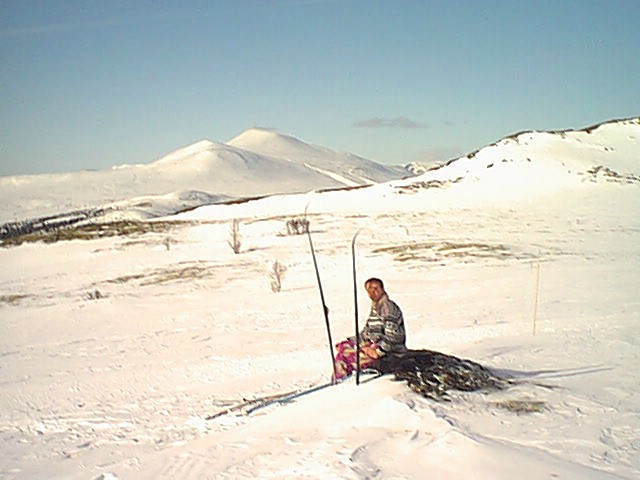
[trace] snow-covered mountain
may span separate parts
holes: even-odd
[[[250,129],[226,144],[203,140],[176,150],[150,164],[124,165],[101,171],[84,171],[71,173],[0,177],[0,198],[4,207],[0,217],[0,222],[53,215],[75,210],[109,206],[118,210],[131,209],[147,216],[167,213],[167,199],[177,200],[176,210],[200,205],[203,198],[207,204],[231,197],[247,197],[281,193],[303,192],[317,189],[336,188],[371,184],[407,176],[411,173],[401,168],[384,166],[360,157],[309,144],[290,136],[258,129]],[[159,203],[159,212],[153,209]]]
[[[249,129],[225,144],[204,140],[177,150],[150,164],[126,165],[102,171],[28,176],[0,177],[0,197],[5,207],[0,215],[0,223],[52,215],[71,215],[72,219],[87,216],[101,220],[166,216],[184,210],[233,199],[366,185],[398,194],[409,194],[432,188],[451,190],[450,195],[439,195],[438,202],[475,202],[480,196],[501,202],[541,194],[547,195],[554,191],[586,183],[611,182],[640,184],[640,118],[610,121],[582,129],[547,132],[530,131],[517,133],[462,157],[432,168],[417,176],[418,170],[384,166],[358,156],[309,144],[290,136],[263,129]],[[345,209],[364,198],[351,196],[345,203]]]
[[[355,186],[359,185],[384,182],[402,176],[408,176],[411,172],[405,168],[385,166],[359,156],[348,153],[337,152],[327,148],[315,145],[311,145],[291,136],[282,135],[270,130],[254,128],[246,131],[231,140],[228,144],[236,147],[258,153],[265,156],[278,158],[294,163],[302,165],[314,171],[324,174],[345,185]]]

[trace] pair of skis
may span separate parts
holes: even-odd
[[[337,379],[337,374],[334,349],[329,318],[329,310],[326,304],[321,280],[309,224],[307,224],[307,234],[318,286],[321,304],[323,310],[328,339],[328,345],[330,350],[333,372],[333,380]],[[351,243],[352,268],[354,303],[355,336],[356,352],[356,385],[360,385],[360,343],[358,302],[356,256],[356,241],[360,230],[358,230],[353,237]]]

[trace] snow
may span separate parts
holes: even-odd
[[[47,243],[29,243],[1,248],[0,399],[1,479],[322,478],[632,479],[640,476],[640,381],[639,366],[640,312],[640,165],[640,121],[621,121],[601,126],[590,132],[525,132],[418,177],[349,190],[278,195],[243,203],[208,206],[158,220],[175,222],[169,231]],[[315,392],[286,405],[272,405],[247,416],[228,414],[209,420],[205,418],[245,399],[327,382],[331,366],[316,280],[305,236],[286,235],[286,220],[302,216],[307,209],[335,340],[353,334],[350,240],[358,229],[358,280],[379,275],[405,314],[409,347],[431,349],[467,358],[521,381],[499,392],[454,393],[447,403],[425,399],[386,376],[357,385],[352,381]],[[268,273],[276,259],[287,267],[280,293],[271,292]],[[235,255],[228,244],[231,220],[240,219],[242,253]],[[86,186],[76,179],[65,187],[71,199]],[[359,309],[365,313],[369,303],[359,287]],[[598,165],[619,175],[588,174]]]

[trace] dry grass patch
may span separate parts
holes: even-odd
[[[192,223],[181,221],[155,221],[151,222],[139,221],[117,221],[119,222],[97,223],[87,224],[47,231],[41,230],[36,232],[25,234],[2,240],[1,246],[16,246],[24,243],[35,242],[54,243],[59,241],[80,240],[92,240],[98,238],[121,236],[130,237],[139,236],[150,233],[166,233],[174,229]]]
[[[488,244],[472,242],[463,243],[449,242],[431,242],[413,243],[379,248],[373,251],[375,253],[388,253],[394,256],[394,259],[401,262],[410,261],[440,262],[448,259],[460,259],[464,261],[476,259],[488,259],[530,258],[532,256],[521,253],[517,254],[508,247],[501,244]]]
[[[29,297],[29,295],[21,294],[11,294],[9,295],[0,295],[0,305],[17,305],[23,300]]]
[[[542,401],[523,399],[517,400],[508,400],[491,403],[495,406],[501,409],[507,410],[513,413],[519,414],[542,413],[546,408],[546,403]]]
[[[203,264],[180,264],[167,268],[141,273],[122,276],[107,281],[107,283],[122,284],[134,283],[141,286],[157,285],[167,283],[179,281],[187,281],[209,277],[213,275],[215,268],[209,265]]]

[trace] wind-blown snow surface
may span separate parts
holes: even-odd
[[[213,203],[233,197],[247,197],[278,193],[294,193],[319,189],[371,184],[409,176],[410,172],[398,167],[384,166],[355,155],[338,152],[319,146],[311,145],[291,136],[259,129],[249,129],[226,144],[204,140],[177,150],[152,163],[135,165],[123,165],[100,171],[86,171],[63,174],[50,174],[0,177],[0,197],[3,207],[0,217],[0,223],[58,214],[74,210],[108,206],[125,216],[147,218],[167,213],[167,198],[174,198],[175,211],[208,203]]]
[[[3,384],[0,395],[0,477],[10,479],[181,478],[510,479],[634,479],[640,477],[640,315],[640,205],[638,123],[626,122],[568,136],[615,149],[584,148],[573,155],[564,142],[543,134],[528,134],[549,142],[504,141],[511,153],[493,146],[493,168],[488,153],[478,152],[475,163],[452,164],[416,179],[355,190],[272,197],[242,204],[209,206],[173,218],[176,227],[167,233],[1,248],[0,363]],[[326,381],[330,374],[330,362],[317,286],[305,236],[287,236],[285,222],[303,212],[307,206],[335,340],[353,333],[350,240],[358,229],[358,278],[379,275],[406,315],[409,347],[433,349],[471,359],[522,381],[505,391],[453,394],[450,402],[433,403],[386,376],[357,386],[350,382],[311,394],[285,406],[271,406],[246,417],[226,416],[204,420],[239,400]],[[287,266],[280,293],[271,292],[269,273],[275,259]],[[241,219],[242,252],[235,256],[229,246],[230,219]],[[360,310],[367,311],[366,298],[360,295]]]

